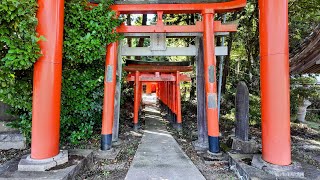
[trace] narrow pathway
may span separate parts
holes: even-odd
[[[157,108],[153,105],[148,105],[145,110],[146,112],[146,126],[143,137],[134,158],[126,177],[127,180],[162,180],[166,179],[171,180],[203,180],[205,179],[197,168],[181,149],[178,144],[175,140],[166,129],[161,117],[160,113]]]

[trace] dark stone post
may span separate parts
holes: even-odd
[[[232,149],[245,154],[252,154],[257,153],[259,149],[258,145],[255,141],[251,140],[249,140],[249,92],[245,82],[240,82],[238,83],[235,101],[236,111],[236,123],[235,134],[235,138],[233,138]]]
[[[236,121],[235,136],[241,140],[244,141],[248,141],[249,139],[249,92],[245,82],[242,81],[238,83],[237,88],[235,103],[236,109]]]

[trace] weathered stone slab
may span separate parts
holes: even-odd
[[[251,154],[258,153],[259,151],[259,145],[256,141],[252,140],[248,141],[244,141],[240,139],[234,137],[233,139],[232,137],[232,149],[238,152],[246,154]]]
[[[0,121],[0,133],[3,132],[11,132],[16,131],[18,130],[8,127],[8,122],[2,121]]]
[[[3,132],[5,133],[0,133],[0,150],[17,149],[25,149],[26,147],[26,138],[21,134],[17,132],[6,132],[8,133]]]
[[[93,161],[93,154],[91,150],[69,150],[69,159],[68,163],[56,167],[47,171],[40,172],[24,171],[18,171],[18,164],[20,160],[20,157],[12,160],[6,163],[0,167],[0,180],[4,179],[7,180],[34,180],[32,179],[40,180],[45,179],[56,180],[60,180],[75,179],[78,174],[85,169],[92,167]]]
[[[68,162],[68,151],[61,151],[58,155],[52,158],[50,158],[42,160],[37,160],[31,159],[30,155],[26,155],[22,157],[18,165],[18,171],[45,171],[57,166]]]
[[[239,178],[239,179],[248,180],[261,180],[259,179],[268,180],[272,180],[276,179],[276,177],[263,171],[252,166],[250,164],[253,157],[253,154],[234,154],[229,152],[228,154],[229,156],[229,163],[230,169],[236,173]]]
[[[252,161],[252,165],[257,168],[276,176],[276,177],[280,177],[299,178],[304,178],[304,172],[300,163],[296,162],[293,162],[291,165],[287,166],[282,166],[271,164],[267,162],[262,159],[261,155],[254,155]]]
[[[264,169],[270,167],[268,163],[268,167],[264,164],[262,169],[260,168],[255,167],[253,163],[254,156],[256,157],[260,157],[261,160],[261,155],[249,154],[242,154],[230,152],[228,153],[229,159],[229,161],[230,169],[234,171],[240,179],[247,180],[276,180],[274,179],[283,180],[299,180],[312,179],[317,180],[315,179],[320,179],[320,170],[316,167],[312,165],[310,165],[304,162],[297,161],[292,164],[294,165],[288,166],[284,166],[276,167],[282,169],[281,171],[285,171],[289,172],[293,174],[297,173],[296,170],[299,173],[304,172],[304,177],[298,176],[283,177],[279,176],[275,176],[275,174],[271,174]],[[293,167],[293,166],[298,165],[299,168]],[[286,170],[291,169],[290,172]]]
[[[118,148],[112,148],[112,149],[106,151],[98,150],[93,152],[95,153],[93,153],[95,158],[102,159],[108,159],[112,160],[116,159],[116,158],[120,152],[122,150]]]

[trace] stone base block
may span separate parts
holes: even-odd
[[[253,159],[253,154],[241,154],[228,152],[229,160],[229,165],[231,170],[235,172],[239,179],[248,180],[261,180],[259,179],[268,180],[272,180],[276,179],[276,177],[262,170],[256,168],[251,165],[252,157]]]
[[[208,142],[203,142],[205,143],[200,142],[197,140],[195,141],[193,141],[192,144],[196,151],[207,151],[208,150],[209,146]]]
[[[109,159],[113,160],[116,159],[116,158],[120,152],[121,149],[117,149],[113,148],[112,149],[105,151],[99,150],[94,152],[94,157],[100,159]]]
[[[21,134],[17,132],[6,132],[4,133],[0,133],[0,150],[17,149],[25,149],[26,147],[26,138]]]
[[[233,137],[232,140],[232,149],[238,152],[245,154],[254,154],[259,152],[259,145],[256,141],[252,140],[248,141],[243,141],[235,137]]]
[[[271,164],[263,160],[261,155],[254,155],[252,160],[252,164],[253,166],[277,177],[281,177],[298,178],[303,178],[304,176],[304,172],[302,167],[300,163],[296,162],[293,162],[291,165],[287,166],[282,166]]]
[[[203,154],[204,163],[208,165],[227,165],[228,163],[228,157],[224,154],[226,153],[212,153],[208,151],[207,150],[206,154]]]
[[[116,146],[115,147],[119,146],[124,143],[124,141],[120,139],[116,140],[118,141],[112,141],[112,146]]]
[[[35,160],[30,157],[30,155],[23,156],[20,161],[18,165],[18,170],[21,171],[45,171],[57,166],[68,162],[68,151],[64,150],[65,151],[62,151],[56,156],[55,157],[42,160]]]
[[[20,158],[14,159],[0,166],[0,179],[13,180],[42,180],[44,179],[57,180],[78,179],[77,175],[85,170],[90,168],[93,164],[93,155],[92,150],[69,150],[68,152],[69,158],[68,162],[50,169],[46,171],[18,171],[18,166]]]
[[[8,127],[8,122],[2,121],[1,116],[0,117],[0,133],[7,132],[16,132],[17,130],[10,127]]]

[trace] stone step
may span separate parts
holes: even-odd
[[[4,132],[8,132],[17,131],[15,129],[8,127],[7,123],[8,125],[8,122],[2,121],[0,121],[0,133]]]
[[[25,149],[26,147],[26,139],[23,135],[18,132],[0,132],[0,150],[18,149]]]

